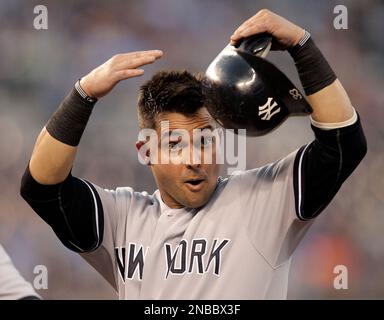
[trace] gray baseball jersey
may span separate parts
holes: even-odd
[[[31,285],[22,277],[18,271],[14,266],[10,258],[0,244],[0,300],[13,300],[31,296],[39,297],[34,290]]]
[[[90,253],[83,253],[83,257],[99,271],[118,291],[119,299],[286,299],[289,270],[292,252],[312,222],[299,220],[296,215],[293,185],[293,167],[296,151],[278,162],[231,176],[226,179],[219,178],[215,192],[207,204],[201,209],[171,209],[162,201],[158,189],[152,196],[145,192],[135,192],[132,188],[126,187],[109,190],[94,185],[100,197],[104,210],[104,236],[100,248]]]
[[[48,223],[65,246],[79,253],[99,271],[117,290],[121,299],[274,299],[286,298],[290,263],[293,252],[316,216],[327,206],[348,177],[358,165],[367,152],[367,144],[359,118],[356,113],[350,120],[337,124],[327,124],[311,123],[316,139],[277,162],[219,180],[215,191],[208,203],[200,209],[170,209],[163,203],[158,190],[152,195],[125,187],[107,190],[70,174],[62,183],[48,186],[39,184],[32,176],[28,165],[21,181],[21,194],[37,214]]]

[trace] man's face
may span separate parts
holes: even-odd
[[[185,115],[180,113],[168,112],[159,114],[156,123],[156,129],[159,139],[157,151],[157,164],[151,164],[151,168],[163,200],[170,208],[179,208],[183,207],[196,208],[200,207],[206,203],[210,198],[216,187],[220,164],[216,164],[216,144],[219,143],[218,139],[213,137],[209,134],[216,126],[214,121],[208,112],[206,108],[202,107],[194,115]],[[170,163],[164,164],[163,160],[168,158]],[[208,129],[205,134],[203,129]],[[205,156],[209,154],[212,158]],[[200,135],[196,133],[203,133]]]

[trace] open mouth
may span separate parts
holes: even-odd
[[[187,187],[190,191],[196,192],[200,190],[202,190],[201,189],[203,185],[204,179],[190,179],[192,180],[187,180],[185,183]]]
[[[205,180],[201,179],[198,179],[194,180],[190,180],[186,181],[186,183],[196,186],[203,182]]]

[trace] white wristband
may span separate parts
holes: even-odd
[[[352,125],[353,124],[357,121],[357,114],[354,108],[353,109],[353,116],[349,119],[345,121],[336,123],[328,123],[318,122],[314,120],[313,120],[312,116],[310,116],[310,120],[313,126],[325,130],[329,130],[341,128]]]

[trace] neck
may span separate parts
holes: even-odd
[[[161,189],[160,191],[160,195],[162,200],[169,208],[174,209],[180,209],[186,207],[182,205],[175,200],[166,193],[165,192],[161,192]]]

